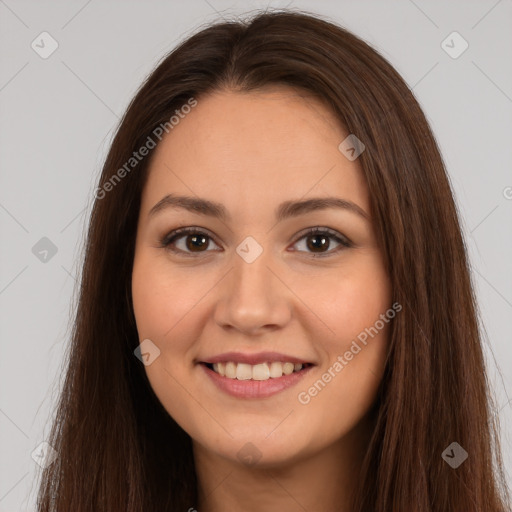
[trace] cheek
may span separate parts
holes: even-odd
[[[155,258],[151,258],[143,252],[135,258],[132,276],[132,287],[133,305],[139,341],[149,339],[157,346],[160,352],[154,362],[144,368],[154,391],[164,406],[172,416],[179,413],[179,409],[183,400],[179,399],[183,390],[178,383],[185,381],[186,373],[190,369],[182,363],[187,358],[190,347],[190,340],[196,337],[193,330],[199,327],[190,324],[191,312],[201,296],[194,288],[194,281],[187,280],[180,283],[175,276],[169,272],[169,266]]]
[[[335,278],[331,274],[324,279],[304,280],[304,286],[298,293],[307,298],[308,303],[314,305],[314,311],[318,317],[329,329],[324,331],[327,335],[323,342],[329,353],[343,353],[355,338],[373,325],[391,307],[391,285],[388,277],[377,254],[373,253],[359,253],[346,265],[346,269],[340,269]]]
[[[345,288],[343,293],[332,297],[331,306],[332,313],[330,319],[331,325],[336,333],[335,337],[337,345],[342,348],[360,335],[364,338],[364,333],[378,321],[381,315],[385,313],[391,305],[389,295],[386,291],[375,286],[368,286],[357,282],[348,284]],[[384,329],[379,322],[380,330]]]
[[[330,411],[333,404],[342,404],[344,411],[344,418],[348,422],[364,414],[373,401],[384,371],[390,326],[394,313],[387,314],[391,307],[391,285],[378,257],[360,258],[350,271],[342,275],[335,285],[324,283],[321,291],[319,287],[312,288],[313,299],[319,307],[316,311],[321,318],[331,329],[322,341],[322,347],[325,352],[324,364],[317,375],[307,383],[310,388],[301,387],[307,394],[301,404],[309,399],[320,416],[326,411]]]
[[[171,272],[169,263],[162,259],[142,254],[135,259],[132,276],[132,291],[134,312],[140,337],[153,337],[162,340],[172,337],[173,331],[179,328],[180,324],[199,302],[205,291],[206,286],[205,281],[194,278],[192,273],[185,273]]]
[[[182,383],[186,382],[189,369],[183,363],[189,347],[189,339],[194,337],[189,320],[191,311],[202,295],[199,290],[195,289],[194,280],[177,278],[176,273],[170,274],[168,265],[142,251],[135,258],[132,275],[132,289],[133,305],[139,340],[150,339],[160,350],[159,356],[149,365],[145,367],[146,374],[152,388],[159,400],[170,415],[183,421],[188,425],[193,422],[190,418],[190,412],[187,407],[187,395]]]

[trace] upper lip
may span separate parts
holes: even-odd
[[[299,364],[305,364],[310,362],[300,358],[276,352],[261,352],[252,354],[236,352],[229,352],[207,358],[199,362],[211,364],[222,362],[233,362],[254,365],[266,362],[271,362],[275,361],[282,362],[289,362]]]

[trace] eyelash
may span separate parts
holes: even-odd
[[[178,228],[164,236],[160,241],[160,248],[164,248],[172,252],[183,255],[186,257],[196,257],[202,252],[211,252],[209,251],[201,251],[197,253],[186,252],[180,249],[170,247],[178,239],[189,234],[193,234],[207,237],[216,243],[213,237],[201,229],[192,227]],[[314,227],[302,232],[293,245],[302,239],[314,235],[323,235],[328,236],[341,244],[335,249],[321,254],[310,253],[312,258],[321,258],[330,256],[352,246],[352,243],[345,237],[333,230],[328,228]],[[304,251],[296,251],[299,252],[306,252]]]

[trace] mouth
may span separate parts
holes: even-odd
[[[265,362],[253,365],[245,363],[239,363],[232,361],[226,361],[224,362],[211,363],[203,362],[201,364],[221,377],[228,379],[243,381],[251,380],[254,381],[266,381],[272,379],[277,379],[294,374],[302,372],[314,365],[311,363],[300,363],[273,361]]]
[[[209,382],[214,383],[214,388],[234,398],[247,400],[258,399],[265,399],[282,392],[297,385],[316,365],[312,363],[298,363],[274,361],[260,362],[254,365],[231,361],[220,361],[215,363],[201,362],[197,365],[202,368]]]

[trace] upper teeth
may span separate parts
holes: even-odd
[[[279,378],[283,375],[288,375],[296,371],[300,371],[304,365],[299,363],[283,362],[278,362],[264,363],[253,365],[243,363],[229,362],[213,363],[213,370],[217,373],[228,378],[242,380],[267,380],[270,378]]]

